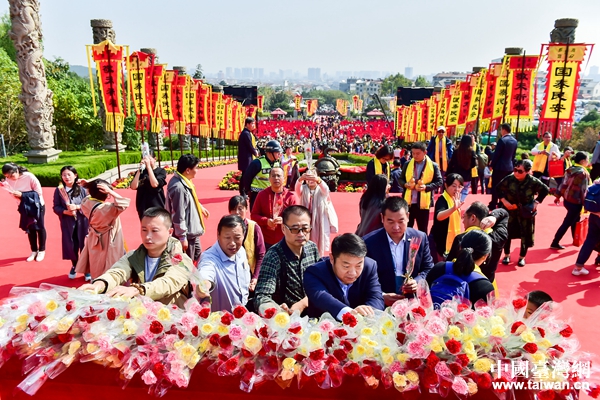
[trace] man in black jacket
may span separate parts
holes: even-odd
[[[238,169],[244,173],[254,157],[259,157],[258,151],[256,148],[256,140],[252,133],[256,127],[256,123],[254,118],[248,117],[245,121],[245,126],[238,138]]]
[[[492,199],[488,208],[492,210],[496,208],[498,201],[498,196],[496,190],[498,184],[507,176],[513,172],[515,155],[516,155],[517,141],[511,133],[511,127],[507,124],[501,124],[501,132],[502,138],[497,141],[497,145],[491,162],[492,174]]]
[[[465,230],[465,232],[460,234],[455,237],[450,251],[447,257],[448,262],[455,259],[459,252],[462,239],[468,231],[479,229],[483,229],[489,235],[492,240],[492,251],[490,257],[479,267],[484,275],[488,278],[490,282],[494,281],[497,267],[502,254],[503,247],[508,237],[508,232],[507,228],[508,220],[508,211],[502,208],[495,209],[490,212],[487,206],[481,202],[476,201],[465,211],[462,218]]]

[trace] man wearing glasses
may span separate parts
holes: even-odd
[[[255,291],[255,309],[262,315],[267,308],[280,307],[291,314],[297,310],[301,315],[309,305],[304,289],[303,280],[304,271],[319,260],[317,245],[309,240],[311,228],[311,214],[305,206],[293,205],[283,210],[281,228],[284,238],[269,249],[264,257]]]

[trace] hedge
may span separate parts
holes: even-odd
[[[30,164],[24,155],[17,155],[5,158],[0,158],[0,163],[14,162],[25,167],[35,175],[39,179],[42,186],[49,187],[58,185],[60,181],[60,169],[66,165],[70,165],[76,168],[80,178],[88,179],[99,175],[110,169],[117,167],[116,156],[114,152],[102,151],[87,152],[83,151],[79,152],[65,152],[61,153],[58,160],[47,164]],[[139,151],[128,151],[119,153],[120,161],[121,165],[139,163],[141,155]],[[160,152],[160,158],[162,162],[167,162],[171,160],[171,155],[169,150],[165,150]],[[225,156],[224,150],[213,150],[207,153],[211,159],[214,152],[214,157]],[[173,160],[177,160],[182,153],[178,150],[173,150]],[[233,154],[237,154],[237,146],[230,146],[229,155]],[[202,159],[206,159],[206,152],[201,152]],[[197,154],[197,148],[194,153]],[[190,152],[184,152],[185,155]]]

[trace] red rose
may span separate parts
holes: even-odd
[[[433,368],[440,362],[440,358],[432,351],[431,351],[426,360],[427,367],[429,368]]]
[[[230,325],[233,320],[234,320],[234,316],[230,313],[229,312],[225,312],[222,316],[221,319],[221,323],[224,325]]]
[[[114,308],[110,308],[107,312],[107,317],[110,321],[114,321],[119,314],[119,312],[118,310]]]
[[[399,344],[403,345],[406,338],[406,334],[402,332],[397,332],[396,337],[397,340]]]
[[[414,370],[421,366],[422,362],[420,359],[408,359],[406,363],[406,368],[410,370]]]
[[[225,367],[227,371],[231,373],[231,372],[235,371],[238,365],[238,362],[236,358],[229,358],[225,363]]]
[[[543,328],[537,327],[536,328],[539,332],[541,337],[544,338],[546,334],[545,335],[545,330]]]
[[[137,337],[135,339],[137,345],[140,346],[145,344],[144,342],[141,338]]]
[[[334,335],[340,338],[346,336],[348,334],[346,330],[342,328],[337,328],[339,329],[334,329],[333,332]]]
[[[191,331],[192,335],[197,337],[199,334],[199,330],[198,326],[194,326]]]
[[[588,395],[593,398],[595,398],[595,399],[600,397],[600,388],[599,386],[595,386],[597,387],[592,388],[588,391]]]
[[[329,355],[325,361],[325,364],[328,365],[335,364],[333,365],[339,364],[339,360],[333,355]]]
[[[454,355],[459,353],[462,347],[461,343],[458,341],[454,339],[451,339],[446,342],[446,346],[449,352]]]
[[[367,365],[364,365],[360,370],[361,375],[365,376],[363,377],[368,377],[373,376],[373,370],[371,366]]]
[[[318,349],[309,353],[309,358],[314,361],[316,361],[320,360],[324,357],[324,353],[325,354],[323,349]]]
[[[523,298],[520,298],[513,300],[513,307],[516,309],[514,310],[518,310],[526,306],[527,304],[527,300]]]
[[[552,400],[555,398],[555,394],[554,390],[543,390],[538,393],[538,399],[541,400]]]
[[[229,336],[230,335],[223,335],[219,340],[219,344],[221,348],[227,348],[231,346],[232,342],[232,341]]]
[[[244,348],[242,348],[241,352],[244,357],[249,358],[253,356],[253,354],[251,352]]]
[[[469,363],[470,361],[467,355],[465,354],[458,354],[456,357],[456,361],[464,367],[466,367]]]
[[[276,311],[276,309],[274,308],[269,308],[264,311],[264,318],[269,319],[270,319],[275,315]]]
[[[171,257],[171,263],[174,265],[176,265],[182,262],[183,258],[183,257],[181,253],[177,253]]]
[[[66,306],[65,306],[67,311],[72,311],[75,307],[75,303],[72,299],[71,301],[67,302]]]
[[[357,363],[352,361],[348,361],[343,367],[343,372],[347,375],[352,376],[356,376],[360,372],[360,368],[358,364]]]
[[[463,368],[464,367],[460,364],[455,362],[453,363],[449,363],[448,366],[451,371],[454,375],[460,375]]]
[[[158,377],[160,377],[164,375],[164,365],[161,363],[156,363],[155,365],[154,363],[152,370],[154,374]]]
[[[261,337],[266,338],[269,336],[268,327],[265,325],[261,327],[258,332]]]
[[[302,330],[302,326],[299,324],[289,328],[288,331],[293,334],[297,334],[298,333]]]
[[[565,328],[559,332],[561,336],[562,336],[566,338],[570,337],[573,333],[573,332],[572,328],[568,325],[567,324],[566,328]]]
[[[74,335],[66,333],[64,334],[58,334],[57,336],[60,342],[63,343],[67,343],[71,341],[73,339]]]
[[[423,374],[423,380],[422,380],[425,387],[429,388],[433,387],[439,383],[439,379],[437,374],[436,373],[433,368],[428,366],[424,371]]]
[[[91,324],[99,320],[99,318],[96,314],[95,316],[85,317],[82,318],[86,323]]]
[[[511,334],[515,334],[515,333],[518,329],[520,326],[524,326],[526,324],[522,323],[524,322],[518,321],[514,323],[513,324],[511,327]]]
[[[235,318],[239,319],[243,317],[248,311],[244,306],[238,305],[233,310],[233,314]]]
[[[341,340],[340,342],[340,346],[347,352],[349,352],[353,350],[353,346],[352,345],[349,341],[345,340]]]
[[[558,345],[553,345],[555,346],[550,347],[562,353],[566,352],[565,351],[563,348]]]
[[[211,312],[211,309],[207,307],[205,307],[203,308],[198,313],[199,317],[203,318],[204,319],[208,318]]]
[[[127,311],[125,317],[126,319],[130,319],[131,317],[129,311]]]
[[[411,310],[414,316],[415,315],[419,315],[423,317],[427,316],[426,315],[426,311],[420,306]]]
[[[494,382],[496,382],[495,389],[496,392],[500,394],[508,391],[508,385],[506,384],[508,381],[507,379],[501,376],[501,377],[495,379]],[[482,388],[483,386],[480,382],[479,384]],[[483,374],[486,375],[488,374]]]
[[[209,337],[209,343],[214,346],[219,346],[219,343],[220,335],[216,334],[214,334]]]
[[[296,354],[295,354],[293,358],[299,363],[303,361],[306,357],[303,355],[298,353]]]
[[[267,342],[265,346],[270,350],[273,351],[277,351],[278,345],[277,343],[271,340],[267,341]]]
[[[537,352],[538,348],[538,346],[534,343],[527,343],[523,348],[525,351],[531,354],[533,354]]]
[[[334,349],[333,355],[337,360],[341,361],[345,361],[347,358],[347,353],[345,350],[341,349],[336,349],[335,351]]]
[[[325,347],[327,348],[330,348],[333,344],[333,338],[328,339],[325,343]]]
[[[322,384],[325,380],[327,376],[327,371],[323,370],[322,370],[314,374],[314,378],[317,383],[318,384]]]
[[[345,313],[342,317],[342,321],[344,325],[347,325],[351,327],[355,327],[357,325],[357,321],[356,317],[352,314],[348,312],[349,313]]]
[[[278,359],[276,356],[272,355],[267,358],[266,363],[271,369],[278,369],[279,367]]]
[[[478,376],[476,381],[479,387],[483,389],[488,389],[491,387],[492,381],[490,374],[486,373],[479,375]]]
[[[461,303],[457,305],[457,310],[459,313],[469,309],[470,307],[467,305],[463,303]]]
[[[157,335],[163,332],[164,327],[163,326],[160,322],[155,320],[151,322],[149,330],[154,334],[158,334]]]

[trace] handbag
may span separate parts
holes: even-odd
[[[586,218],[582,220],[578,222],[577,222],[574,234],[573,245],[577,247],[583,246],[582,245],[586,238],[588,233],[589,224],[589,220],[590,219]]]
[[[565,173],[564,162],[563,160],[552,160],[548,162],[548,173],[549,177],[554,178],[559,177],[563,177]]]
[[[535,210],[534,206],[534,202],[530,202],[532,203],[524,204],[520,204],[519,207],[519,213],[520,217],[526,219],[530,219],[534,218],[537,214],[537,210]]]

